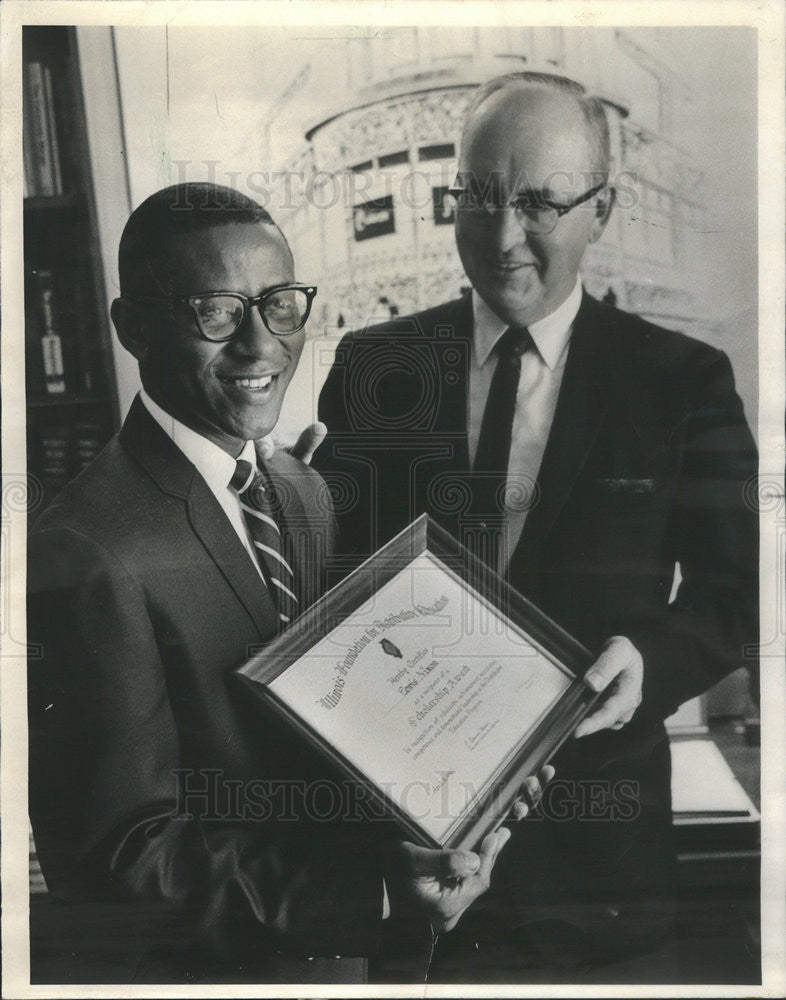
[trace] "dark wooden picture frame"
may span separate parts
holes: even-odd
[[[411,841],[432,848],[473,848],[504,820],[527,775],[537,774],[574,730],[598,696],[583,683],[582,676],[594,658],[590,652],[434,522],[428,515],[422,515],[311,606],[297,621],[238,670],[238,679],[284,718],[351,780],[364,785],[370,798],[400,824]],[[569,686],[530,732],[524,732],[516,744],[501,750],[497,768],[445,839],[439,840],[406,812],[357,765],[349,760],[268,686],[415,559],[424,552],[437,560],[473,594],[526,635],[557,667],[572,678]],[[362,724],[373,731],[373,720],[363,719]]]

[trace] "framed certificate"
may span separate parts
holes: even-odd
[[[473,848],[505,818],[527,775],[536,774],[577,726],[597,696],[580,679],[593,658],[589,652],[424,514],[322,597],[286,631],[240,669],[240,678],[260,695],[398,821],[411,841],[430,847]]]

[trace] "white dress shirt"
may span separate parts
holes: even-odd
[[[182,423],[164,410],[142,388],[139,395],[148,412],[185,456],[196,468],[215,497],[250,556],[257,571],[262,574],[245,521],[237,492],[228,486],[235,471],[238,459],[245,459],[256,471],[257,467],[254,441],[247,441],[237,459],[232,457],[215,443]]]
[[[513,424],[507,481],[505,530],[499,568],[506,568],[523,530],[554,416],[563,375],[573,323],[581,302],[582,286],[579,278],[564,302],[552,314],[527,327],[535,345],[523,354]],[[483,415],[497,361],[494,349],[497,342],[508,327],[473,290],[473,350],[470,362],[468,412],[468,438],[470,462],[474,464]]]

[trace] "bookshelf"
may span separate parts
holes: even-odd
[[[44,505],[95,456],[118,428],[119,415],[96,214],[75,28],[55,26],[26,26],[23,30],[23,73],[25,333],[28,471],[41,482]]]

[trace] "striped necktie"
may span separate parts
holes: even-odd
[[[280,628],[286,628],[298,613],[298,599],[295,593],[294,573],[283,551],[281,531],[274,517],[268,485],[264,475],[256,470],[247,460],[239,459],[230,485],[238,494],[245,520],[253,543],[264,580],[270,591],[280,619]]]

